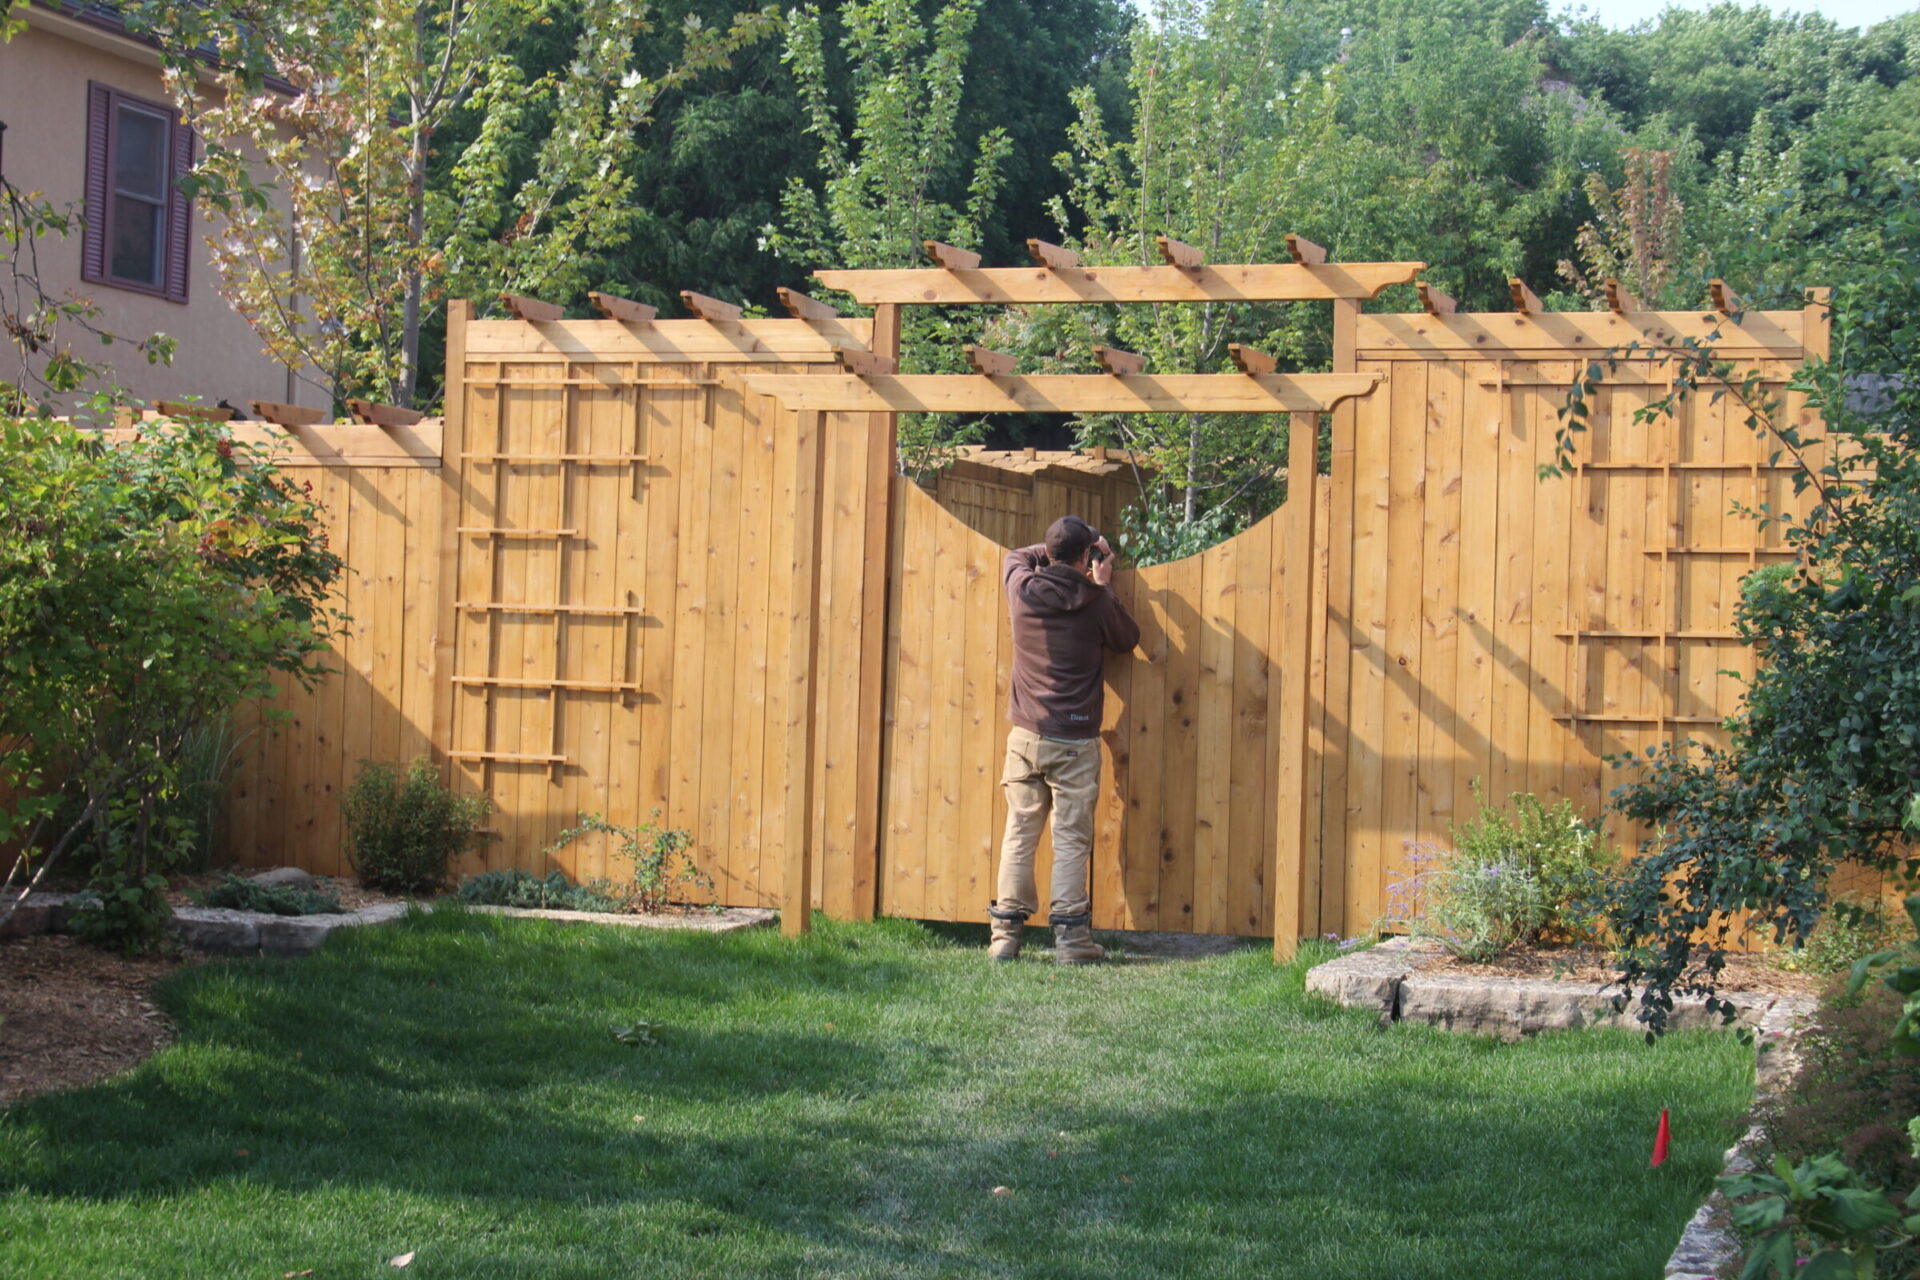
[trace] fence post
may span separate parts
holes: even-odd
[[[793,517],[795,521],[792,610],[789,621],[789,694],[785,749],[785,834],[781,924],[784,936],[798,936],[810,930],[815,783],[814,735],[819,681],[818,656],[822,521],[825,413],[806,410],[795,415],[798,427]]]
[[[451,786],[451,758],[455,692],[453,682],[458,583],[459,525],[463,506],[466,358],[467,328],[474,309],[469,299],[451,299],[448,304],[441,454],[441,518],[437,551],[438,595],[433,651],[433,722],[430,743],[433,756]]]
[[[892,553],[891,540],[897,445],[897,414],[868,414],[868,495],[864,541],[865,564],[862,602],[859,692],[860,740],[864,745],[857,757],[855,827],[850,870],[853,914],[856,919],[873,919],[879,908],[879,847],[883,830],[885,711],[887,692],[884,677]],[[900,305],[879,303],[875,308],[869,347],[876,356],[898,362],[900,344]]]
[[[1316,561],[1315,531],[1319,414],[1297,411],[1290,414],[1287,507],[1291,516],[1285,540],[1285,607],[1278,651],[1282,687],[1279,722],[1272,730],[1281,734],[1280,774],[1274,791],[1277,808],[1273,923],[1275,961],[1290,961],[1297,945],[1303,913],[1304,870],[1311,837],[1311,816],[1309,804],[1311,751],[1309,736],[1313,580]]]

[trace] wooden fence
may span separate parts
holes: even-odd
[[[897,312],[870,320],[453,322],[445,429],[306,428],[293,433],[289,465],[310,469],[348,571],[337,675],[312,693],[288,693],[285,723],[260,722],[228,813],[229,846],[244,860],[340,870],[338,794],[360,760],[438,753],[458,785],[493,798],[492,840],[461,869],[558,866],[582,879],[616,870],[603,840],[543,853],[579,811],[685,827],[726,902],[766,906],[787,900],[781,877],[804,866],[814,902],[836,915],[981,919],[1004,811],[997,781],[1009,660],[999,547],[892,472],[892,416],[869,403],[817,413],[763,388],[841,370],[842,352],[890,351]],[[1597,814],[1609,781],[1600,756],[1684,733],[1710,735],[1736,704],[1748,656],[1729,632],[1740,576],[1784,554],[1734,503],[1793,506],[1786,475],[1725,405],[1697,401],[1676,419],[1637,423],[1633,410],[1665,391],[1663,369],[1643,356],[1605,378],[1574,476],[1543,481],[1565,386],[1587,359],[1630,340],[1719,333],[1723,354],[1779,383],[1826,339],[1818,313],[1373,315],[1336,301],[1337,352],[1349,398],[1332,415],[1333,464],[1310,514],[1290,506],[1205,555],[1116,577],[1144,632],[1140,652],[1109,664],[1106,777],[1094,857],[1097,924],[1288,937],[1359,929],[1387,914],[1410,847],[1473,813],[1469,787],[1567,796]],[[818,384],[905,385],[910,379],[839,377]],[[1108,378],[1097,389],[1173,384]]]

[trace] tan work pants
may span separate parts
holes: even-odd
[[[1073,741],[1045,738],[1017,725],[1010,731],[1002,780],[1009,806],[997,880],[997,904],[1002,910],[1037,911],[1034,856],[1042,829],[1051,811],[1053,851],[1051,917],[1086,914],[1090,907],[1088,876],[1100,769],[1099,740]]]

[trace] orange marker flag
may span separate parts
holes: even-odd
[[[1668,1156],[1670,1143],[1670,1126],[1668,1109],[1663,1109],[1660,1115],[1650,1166],[1657,1167],[1664,1163]]]

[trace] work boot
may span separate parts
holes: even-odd
[[[1018,959],[1022,945],[1025,924],[1029,913],[1013,909],[1002,911],[995,905],[989,905],[988,913],[992,919],[988,956],[996,962],[1010,962]]]
[[[1089,964],[1104,961],[1107,955],[1105,948],[1093,941],[1090,926],[1091,914],[1070,917],[1056,917],[1053,922],[1056,962],[1064,965]]]

